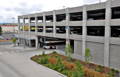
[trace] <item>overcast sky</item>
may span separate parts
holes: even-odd
[[[58,9],[60,9],[64,7],[71,7],[80,6],[86,3],[86,4],[91,3],[96,3],[100,1],[98,0],[1,0],[0,5],[0,23],[5,23],[16,22],[18,14],[19,15],[20,15],[32,13],[46,11]],[[107,1],[105,0],[100,0],[103,1]]]

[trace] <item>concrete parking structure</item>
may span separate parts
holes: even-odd
[[[120,55],[119,49],[120,51],[120,37],[119,39],[120,33],[120,0],[108,0],[108,1],[100,3],[94,4],[86,5],[70,8],[63,9],[50,11],[46,12],[37,13],[19,16],[18,15],[19,29],[19,39],[20,43],[28,46],[32,46],[33,42],[30,41],[33,40],[34,40],[34,45],[37,49],[39,46],[38,41],[41,39],[37,37],[50,37],[54,39],[54,38],[58,38],[65,39],[66,44],[67,43],[70,43],[74,50],[74,52],[73,56],[79,59],[84,60],[85,50],[86,48],[90,48],[91,52],[93,58],[91,62],[102,65],[108,66],[113,68],[120,69],[120,61],[119,63],[120,58],[119,53]],[[27,30],[26,28],[25,30],[24,26],[28,26]],[[66,45],[61,45],[64,46]]]

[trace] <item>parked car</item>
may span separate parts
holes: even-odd
[[[52,46],[54,45],[50,46],[43,46],[44,49],[56,49],[56,46]]]

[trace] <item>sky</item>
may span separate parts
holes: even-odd
[[[40,12],[48,11],[52,10],[61,9],[67,7],[72,7],[81,6],[85,4],[87,4],[98,3],[100,0],[5,0],[1,0],[0,5],[0,23],[10,23],[17,22],[17,17],[20,15],[35,13]],[[105,1],[107,0],[102,0],[100,1]]]

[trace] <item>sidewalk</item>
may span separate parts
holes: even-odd
[[[42,52],[38,51],[32,51],[34,52],[29,52],[25,53],[27,52],[23,53],[25,52],[21,53],[17,53],[13,54],[15,53],[12,54],[8,53],[0,55],[0,61],[1,61],[6,64],[10,67],[12,67],[12,70],[14,70],[18,72],[20,74],[21,74],[22,77],[66,77],[61,74],[55,71],[43,66],[36,63],[31,60],[30,59],[31,56],[36,54],[40,54]]]
[[[0,55],[0,57],[4,63],[8,63],[6,64],[15,69],[25,77],[63,77],[65,76],[61,76],[60,73],[57,72],[43,66],[31,61],[29,58],[29,60],[25,57],[23,56],[25,55],[20,54],[22,55],[18,54],[20,55],[16,54],[10,55],[11,54],[6,54],[6,56],[5,54],[3,58],[3,56],[1,57]]]

